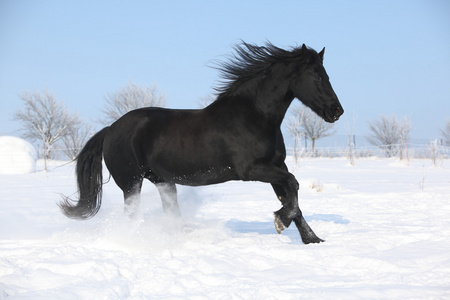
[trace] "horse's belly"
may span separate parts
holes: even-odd
[[[200,171],[194,174],[175,176],[172,177],[172,181],[177,184],[193,186],[197,186],[215,184],[224,182],[232,180],[237,180],[239,179],[234,172],[219,171],[211,170],[205,171]]]
[[[155,162],[151,168],[153,173],[163,180],[183,185],[196,186],[214,184],[239,179],[235,170],[231,166],[219,165],[217,164],[213,165],[211,164],[205,165],[201,163],[191,163],[186,161],[180,160],[178,162],[173,160],[171,162],[163,163],[165,162],[160,160]]]

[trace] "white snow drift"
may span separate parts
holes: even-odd
[[[0,136],[0,174],[25,174],[30,173],[35,171],[36,161],[36,151],[34,147],[28,142],[20,138],[11,136]]]

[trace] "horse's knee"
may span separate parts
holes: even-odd
[[[275,217],[275,220],[276,224],[280,222],[284,225],[285,229],[289,227],[294,218],[298,217],[301,213],[300,209],[298,207],[290,208],[284,206],[279,210],[274,213]]]
[[[288,182],[288,186],[296,192],[298,191],[300,186],[298,181],[297,180],[294,175],[292,175]]]

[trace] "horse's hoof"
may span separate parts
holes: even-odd
[[[325,242],[325,240],[321,239],[316,236],[316,237],[303,240],[302,238],[302,240],[304,244],[308,244],[319,243]]]
[[[281,221],[279,217],[279,216],[276,215],[274,220],[275,228],[279,235],[280,234],[281,234],[286,227],[285,226]]]

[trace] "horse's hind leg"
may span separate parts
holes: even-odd
[[[123,190],[124,196],[124,211],[127,216],[132,217],[136,216],[137,213],[139,209],[140,201],[140,196],[142,185],[142,179],[139,180],[130,184],[127,188]]]
[[[170,216],[179,218],[181,216],[180,213],[179,206],[177,200],[177,192],[176,185],[173,183],[161,182],[155,184],[159,191],[162,203],[163,209],[166,214]]]

